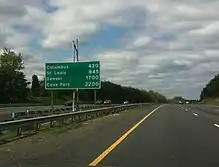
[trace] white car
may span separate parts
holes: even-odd
[[[128,104],[129,102],[128,101],[124,101],[123,105],[124,104]]]

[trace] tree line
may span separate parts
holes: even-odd
[[[215,76],[213,76],[215,77],[211,79],[203,89],[201,92],[200,96],[200,100],[209,99],[209,98],[213,99],[215,98],[219,98],[219,74]]]
[[[96,90],[96,100],[111,100],[113,104],[114,103],[121,103],[125,101],[128,101],[132,103],[143,102],[167,102],[167,101],[166,97],[159,93],[151,90],[150,91],[142,90],[136,89],[138,88],[128,87],[123,86],[107,81],[102,81],[101,84],[101,89]],[[79,90],[79,98],[81,102],[87,102],[92,103],[94,100],[94,90]],[[58,98],[67,100],[72,98],[72,91],[67,90],[65,91],[61,90],[63,91],[56,91],[56,96],[58,96]],[[45,90],[45,81],[44,80],[40,83],[41,91],[41,95],[39,96],[49,96],[49,92]]]
[[[50,91],[45,90],[45,79],[39,80],[37,75],[32,75],[32,83],[27,81],[25,75],[22,71],[24,68],[22,58],[22,56],[19,52],[18,54],[13,51],[6,49],[4,49],[2,54],[0,54],[0,88],[1,86],[0,93],[0,103],[16,103],[33,101],[33,99],[46,97],[50,97]],[[121,103],[126,100],[132,103],[139,102],[166,102],[167,100],[165,96],[157,92],[151,90],[149,91],[142,89],[141,90],[133,87],[129,87],[123,86],[107,81],[101,81],[101,89],[96,90],[96,96],[97,100],[110,100],[114,103]],[[80,102],[85,102],[89,103],[94,101],[94,90],[79,90],[79,98]],[[63,101],[70,100],[72,96],[72,91],[69,91],[54,91],[55,98]]]

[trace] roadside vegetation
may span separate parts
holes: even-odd
[[[34,104],[45,105],[50,104],[50,92],[45,89],[45,84],[44,79],[39,79],[37,75],[33,74],[32,78],[32,82],[28,81],[23,71],[24,67],[21,53],[17,53],[6,48],[5,48],[0,55],[0,100],[0,104],[9,104],[13,106],[22,106],[26,103],[34,105]],[[105,100],[110,99],[114,103],[121,103],[126,100],[132,103],[139,102],[167,102],[166,97],[159,93],[151,90],[147,91],[142,89],[142,90],[132,87],[127,87],[123,86],[107,81],[102,81],[101,85],[101,89],[96,91],[97,100]],[[64,102],[71,99],[72,95],[72,91],[54,91],[54,104],[64,104]],[[92,103],[94,99],[94,91],[90,90],[79,90],[79,99],[81,103]]]
[[[219,74],[215,76],[213,76],[215,77],[211,79],[202,91],[200,95],[200,103],[207,104],[215,104],[219,105]]]

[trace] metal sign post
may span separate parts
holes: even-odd
[[[54,92],[55,91],[51,90],[51,106],[52,114],[54,114]],[[53,125],[53,121],[50,122],[50,127],[54,126]]]
[[[73,88],[72,102],[72,110],[74,113],[75,109],[75,91]],[[75,62],[75,45],[73,40],[72,42],[72,54],[73,62]]]
[[[76,54],[76,60],[78,63],[79,59],[79,48],[78,39],[76,39],[76,44],[74,44],[74,46]],[[76,89],[76,108],[78,111],[79,107],[79,89]]]
[[[54,93],[52,89],[51,94],[51,108],[53,114],[54,111]]]
[[[94,104],[96,104],[96,90],[94,90]]]
[[[75,90],[73,90],[73,95],[72,100],[73,98],[72,103],[72,110],[74,113],[75,109]]]

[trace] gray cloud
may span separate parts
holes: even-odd
[[[166,62],[162,62],[162,64],[159,64],[161,65],[152,72],[154,73],[173,73],[173,74],[177,72],[190,70],[191,69],[195,66],[194,65],[193,63],[189,61],[181,60],[182,61],[174,60],[176,61],[171,61],[167,62],[166,60]]]

